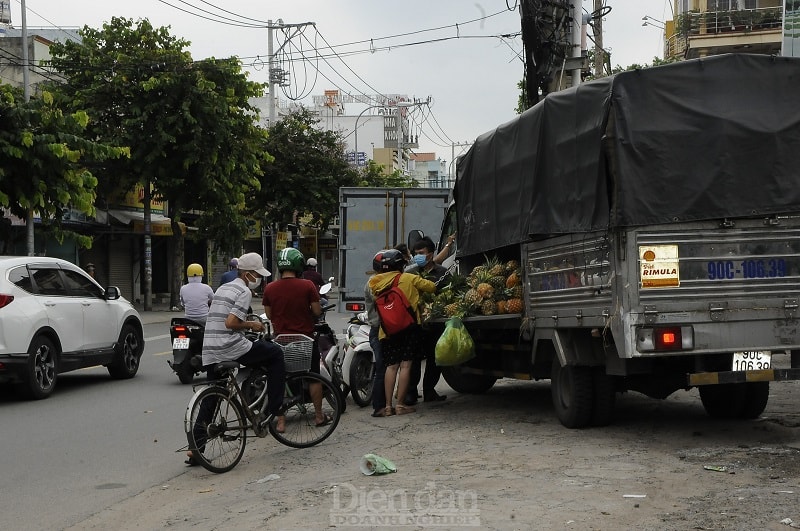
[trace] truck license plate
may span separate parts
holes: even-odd
[[[174,338],[172,348],[177,350],[184,349],[189,349],[189,345],[190,339],[188,338]]]
[[[767,351],[746,351],[744,352],[735,352],[733,356],[733,371],[759,370],[771,369],[771,352]]]

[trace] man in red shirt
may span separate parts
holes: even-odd
[[[271,321],[274,334],[302,334],[313,338],[316,319],[322,314],[319,294],[316,286],[313,282],[301,278],[305,262],[304,256],[298,249],[288,248],[279,252],[277,263],[281,278],[267,285],[264,291],[262,301],[266,315]],[[322,384],[311,384],[310,389],[311,397],[315,407],[317,426],[323,426],[332,421],[331,417],[322,411]],[[320,373],[320,352],[315,342],[310,370],[311,372]],[[284,419],[279,417],[277,425],[278,432],[283,429]]]

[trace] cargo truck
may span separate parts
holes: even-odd
[[[373,256],[379,251],[407,241],[408,235],[413,229],[423,232],[437,242],[444,212],[447,207],[450,193],[449,189],[341,187],[340,194],[339,278],[338,280],[339,312],[356,312],[364,310],[364,287],[369,277]]]
[[[489,390],[498,378],[549,379],[556,417],[569,429],[612,423],[617,392],[636,391],[658,399],[696,387],[705,410],[711,417],[756,418],[767,406],[770,381],[800,380],[800,111],[800,59],[738,54],[705,58],[616,74],[552,94],[511,121],[480,137],[458,164],[453,202],[440,233],[456,233],[456,260],[463,275],[491,256],[520,263],[524,301],[522,313],[466,317],[464,321],[477,346],[477,357],[463,365],[444,369],[444,379],[457,392],[478,393]],[[441,327],[443,319],[433,319],[427,326]]]

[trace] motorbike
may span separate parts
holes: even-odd
[[[374,356],[369,341],[370,327],[366,318],[366,311],[352,317],[349,321],[344,337],[339,341],[330,340],[331,344],[325,353],[321,347],[321,363],[329,374],[334,384],[341,389],[344,396],[351,394],[354,401],[360,408],[371,404],[374,370]],[[321,331],[319,336],[336,337],[327,326],[329,332],[324,335]]]
[[[190,319],[182,317],[171,318],[170,329],[170,337],[172,341],[173,359],[167,362],[177,375],[181,383],[188,384],[192,382],[195,375],[202,372],[202,351],[204,331],[204,326]]]

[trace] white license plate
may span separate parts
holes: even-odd
[[[175,349],[189,349],[189,345],[190,339],[188,338],[174,338],[172,348]]]
[[[746,351],[744,352],[735,352],[733,355],[733,365],[732,370],[736,371],[757,370],[771,369],[771,352],[767,351]]]

